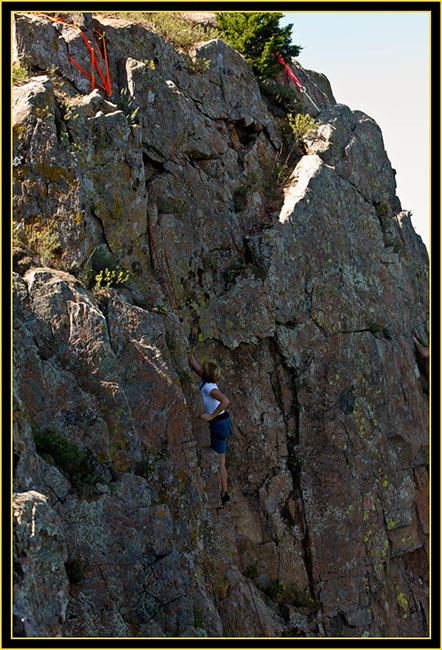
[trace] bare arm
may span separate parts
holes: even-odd
[[[193,354],[189,353],[188,356],[189,363],[192,369],[201,377],[202,377],[203,371],[201,367],[196,360]]]
[[[413,337],[414,342],[419,351],[423,358],[429,358],[429,347],[423,346],[420,342],[416,337]]]
[[[215,388],[210,391],[210,396],[219,401],[221,403],[217,407],[213,413],[204,413],[201,417],[202,420],[209,421],[213,419],[218,415],[224,410],[226,409],[230,402],[228,398],[218,389]]]

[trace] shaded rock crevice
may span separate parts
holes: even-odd
[[[304,594],[305,602],[312,602],[317,599],[314,576],[312,566],[312,551],[308,524],[305,514],[302,488],[300,477],[304,460],[300,456],[300,422],[304,406],[300,402],[298,396],[300,381],[300,375],[299,371],[288,366],[277,342],[272,339],[271,343],[273,350],[272,356],[284,371],[286,378],[281,380],[281,373],[275,370],[275,378],[272,383],[276,401],[279,406],[286,427],[287,454],[287,466],[291,475],[293,487],[292,502],[296,509],[296,514],[294,519],[289,507],[287,511],[288,519],[292,520],[294,524],[301,527],[301,536],[302,559],[308,579],[308,595]],[[292,405],[287,412],[287,403]],[[289,396],[287,396],[287,386],[289,390]]]

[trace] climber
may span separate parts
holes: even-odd
[[[425,359],[429,359],[430,354],[429,349],[430,348],[424,345],[419,341],[417,337],[418,335],[417,331],[415,331],[415,336],[413,336],[413,340],[421,356]]]
[[[205,361],[201,367],[192,353],[188,357],[190,366],[201,379],[199,388],[201,390],[206,410],[200,417],[203,421],[209,422],[210,426],[211,442],[211,447],[219,454],[221,479],[221,509],[230,499],[227,489],[227,472],[225,464],[225,456],[227,444],[227,440],[230,436],[232,431],[232,421],[228,412],[225,410],[229,403],[229,399],[220,391],[216,383],[221,376],[221,372],[217,364],[213,361]]]
[[[413,340],[417,349],[419,353],[421,362],[423,366],[424,373],[424,377],[429,381],[429,370],[430,352],[429,347],[425,346],[417,338],[418,334],[415,330],[415,336],[413,336]],[[428,387],[423,391],[428,394]]]

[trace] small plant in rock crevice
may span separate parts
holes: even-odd
[[[204,57],[195,57],[193,58],[189,55],[185,53],[184,58],[187,64],[189,73],[192,74],[201,73],[205,72],[210,69],[211,60]]]
[[[279,129],[281,135],[283,139],[283,143],[277,153],[273,162],[266,167],[266,181],[264,185],[264,193],[267,199],[271,200],[276,198],[278,191],[286,185],[292,173],[296,161],[301,155],[301,145],[306,137],[313,134],[317,128],[317,124],[313,118],[309,115],[300,113],[294,115],[290,113],[281,121]]]
[[[264,196],[269,200],[273,200],[277,197],[278,193],[286,184],[292,172],[292,170],[288,164],[288,159],[284,162],[282,162],[282,158],[283,152],[281,148],[277,153],[273,162],[266,164],[265,170],[266,176],[264,187]]]
[[[310,596],[308,588],[303,592],[294,588],[288,590],[287,596],[287,600],[292,603],[293,606],[302,609],[306,612],[314,612],[319,608],[320,602],[319,600]]]
[[[244,210],[247,206],[248,198],[252,193],[257,186],[259,180],[257,174],[253,172],[247,174],[245,182],[239,185],[236,189],[233,194],[233,199],[234,207],[237,212]]]
[[[287,464],[289,469],[292,473],[295,472],[299,472],[303,466],[304,462],[301,458],[299,458],[294,455],[290,454],[288,458],[288,460]]]
[[[130,275],[128,271],[121,271],[119,272],[116,270],[106,268],[100,271],[95,277],[96,284],[93,290],[98,291],[102,289],[108,291],[111,287],[115,287],[123,284],[128,281]]]
[[[162,305],[157,305],[153,307],[152,306],[152,311],[161,315],[165,315],[168,313],[168,309],[166,306]]]
[[[307,114],[298,113],[297,115],[288,114],[287,119],[292,131],[295,146],[298,146],[308,136],[313,134],[317,128],[317,124],[314,119],[314,118]]]
[[[13,221],[13,249],[18,247],[22,244],[28,247],[29,250],[40,257],[41,261],[45,266],[54,263],[57,253],[61,248],[61,244],[54,224],[49,222],[45,224],[40,224],[36,223],[31,225],[26,224],[22,225]]]
[[[129,125],[135,124],[136,120],[139,110],[139,106],[136,105],[133,99],[126,88],[123,88],[120,93],[117,99],[117,107],[122,110],[126,117]]]
[[[37,453],[57,466],[60,471],[66,476],[76,491],[82,494],[85,487],[94,485],[97,480],[97,476],[96,472],[97,462],[93,455],[86,450],[81,450],[77,443],[73,443],[63,436],[54,427],[49,427],[43,428],[34,423],[32,430]]]
[[[94,298],[100,305],[102,309],[106,310],[106,301],[110,295],[110,287],[120,287],[129,280],[130,276],[129,271],[119,271],[106,268],[95,275],[95,283],[90,290]],[[90,277],[91,269],[83,273],[83,275],[86,279]]]
[[[266,596],[271,600],[278,600],[286,591],[287,587],[282,581],[278,580],[273,580],[270,584],[265,590]]]
[[[155,467],[154,463],[150,460],[145,460],[138,463],[135,468],[134,471],[135,474],[147,480],[151,478],[155,473]]]
[[[28,66],[18,63],[13,65],[12,70],[12,81],[14,85],[20,85],[27,82],[32,76],[32,72]]]

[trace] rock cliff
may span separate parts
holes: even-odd
[[[415,330],[428,343],[428,255],[395,193],[395,177],[377,124],[368,116],[336,102],[325,76],[295,66],[319,112],[303,101],[318,123],[314,134],[306,137],[284,186],[276,186],[275,169],[282,143],[278,120],[243,57],[219,39],[200,44],[190,58],[178,53],[156,33],[128,20],[84,14],[76,20],[91,43],[96,29],[105,35],[112,95],[96,87],[68,58],[90,71],[90,55],[80,32],[64,23],[53,24],[41,14],[15,14],[14,36],[17,61],[32,68],[32,76],[13,92],[14,176],[14,546],[14,632],[16,636],[111,637],[420,637],[428,635],[428,397],[424,370],[412,339]],[[219,460],[209,446],[208,426],[200,421],[201,397],[186,360],[191,348],[198,359],[216,358],[224,371],[220,386],[228,396],[235,429],[228,445],[227,463],[232,501],[219,512]],[[127,88],[126,109],[116,99]]]

